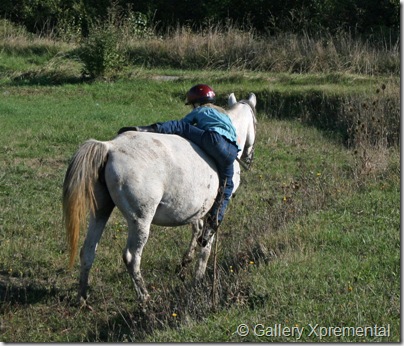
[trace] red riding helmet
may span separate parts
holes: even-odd
[[[186,103],[187,105],[192,104],[199,104],[214,103],[215,101],[215,93],[212,88],[207,85],[203,84],[199,84],[194,86],[187,92],[186,97]]]

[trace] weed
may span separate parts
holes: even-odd
[[[347,131],[349,136],[348,145],[352,149],[356,162],[355,177],[359,184],[363,183],[363,178],[367,176],[373,176],[387,169],[389,153],[388,152],[390,146],[398,144],[400,139],[399,127],[400,119],[400,105],[396,103],[398,92],[391,84],[383,84],[376,89],[374,94],[364,99],[350,98],[343,106],[343,115],[341,118],[349,124]]]

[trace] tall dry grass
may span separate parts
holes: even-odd
[[[399,42],[375,42],[359,39],[350,34],[344,33],[333,35],[326,33],[319,33],[316,37],[310,36],[306,33],[299,34],[283,33],[273,36],[260,36],[253,29],[242,30],[232,25],[221,25],[217,24],[196,32],[186,27],[178,27],[168,31],[161,36],[155,35],[146,39],[135,39],[128,37],[127,51],[130,62],[152,66],[166,66],[182,68],[243,69],[277,72],[295,72],[302,73],[341,72],[367,74],[399,74],[400,53]]]
[[[0,51],[4,54],[12,54],[25,56],[34,55],[56,54],[62,50],[66,50],[70,47],[66,44],[58,41],[51,37],[39,37],[28,33],[22,28],[18,28],[10,25],[5,21],[0,21]]]
[[[35,36],[13,26],[5,20],[0,22],[0,48],[3,53],[24,55],[31,54],[56,54],[61,51],[70,52],[78,59],[82,58],[84,69],[104,73],[115,73],[126,65],[141,65],[149,67],[156,67],[188,69],[200,69],[245,70],[294,73],[326,73],[335,72],[374,75],[381,74],[400,75],[400,43],[384,39],[377,40],[373,39],[362,40],[349,33],[342,33],[334,35],[324,32],[314,36],[303,34],[281,33],[271,36],[258,35],[252,28],[240,28],[233,24],[213,24],[197,31],[185,26],[179,26],[160,33],[149,24],[136,17],[122,17],[114,15],[109,22],[93,24],[87,38],[68,35],[64,37]],[[86,64],[93,65],[95,60],[99,66],[86,66]]]

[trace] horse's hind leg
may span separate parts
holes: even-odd
[[[188,250],[183,257],[181,264],[181,268],[179,272],[180,277],[183,278],[185,274],[185,270],[188,264],[192,261],[194,257],[197,244],[197,239],[200,235],[202,231],[203,227],[203,221],[202,219],[192,224],[193,235],[188,249]],[[214,241],[215,236],[212,236],[208,242],[206,246],[201,248],[201,253],[200,253],[196,269],[195,277],[195,281],[201,280],[204,276],[206,271],[207,263],[209,259],[212,245]]]
[[[202,279],[204,277],[207,265],[211,251],[212,245],[214,241],[215,236],[212,236],[209,240],[206,246],[201,248],[201,252],[199,257],[195,276],[195,280],[198,281]]]
[[[127,245],[123,253],[123,259],[125,264],[134,284],[134,286],[141,301],[145,302],[150,298],[141,274],[140,267],[143,249],[148,239],[151,221],[140,218],[139,219],[127,218],[128,222],[128,233]]]
[[[105,186],[100,184],[96,186],[95,192],[96,204],[96,209],[94,215],[91,212],[88,230],[85,240],[80,252],[80,265],[81,263],[80,272],[79,297],[85,300],[87,299],[88,279],[93,262],[95,258],[96,250],[106,224],[114,207],[114,204]]]

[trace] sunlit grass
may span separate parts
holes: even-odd
[[[246,71],[155,69],[131,66],[113,83],[111,79],[82,83],[79,65],[52,64],[54,50],[41,56],[30,60],[37,53],[17,51],[3,55],[0,85],[0,121],[1,127],[0,166],[0,340],[8,342],[45,342],[200,341],[291,341],[287,338],[242,338],[235,333],[238,324],[280,323],[290,326],[313,323],[353,325],[390,324],[392,333],[387,339],[333,338],[324,341],[399,341],[400,303],[399,241],[400,157],[397,136],[387,145],[385,128],[376,121],[382,114],[393,133],[399,133],[399,78],[339,73],[281,74]],[[190,227],[164,228],[154,226],[144,252],[142,270],[153,300],[146,315],[137,307],[138,300],[120,256],[126,240],[126,223],[118,211],[114,212],[101,240],[90,279],[90,302],[93,310],[79,308],[75,303],[78,281],[78,261],[71,273],[67,271],[66,241],[61,218],[61,188],[68,161],[81,143],[90,138],[105,140],[113,138],[120,127],[180,118],[189,110],[184,104],[184,95],[190,86],[200,82],[211,83],[218,95],[218,103],[225,107],[226,95],[234,91],[239,99],[254,91],[258,99],[258,133],[256,145],[256,160],[251,172],[243,172],[240,190],[232,201],[219,234],[218,268],[220,273],[218,306],[213,310],[211,297],[212,261],[208,267],[206,280],[199,288],[191,286],[191,272],[183,283],[176,277],[176,267],[189,242]],[[382,130],[378,146],[366,136],[368,130]],[[329,129],[330,119],[346,122],[344,126]],[[167,75],[179,78],[166,80],[155,77]],[[315,341],[305,333],[303,341]],[[350,106],[360,110],[350,114]],[[372,109],[375,99],[380,103]],[[66,55],[62,61],[72,61]]]

